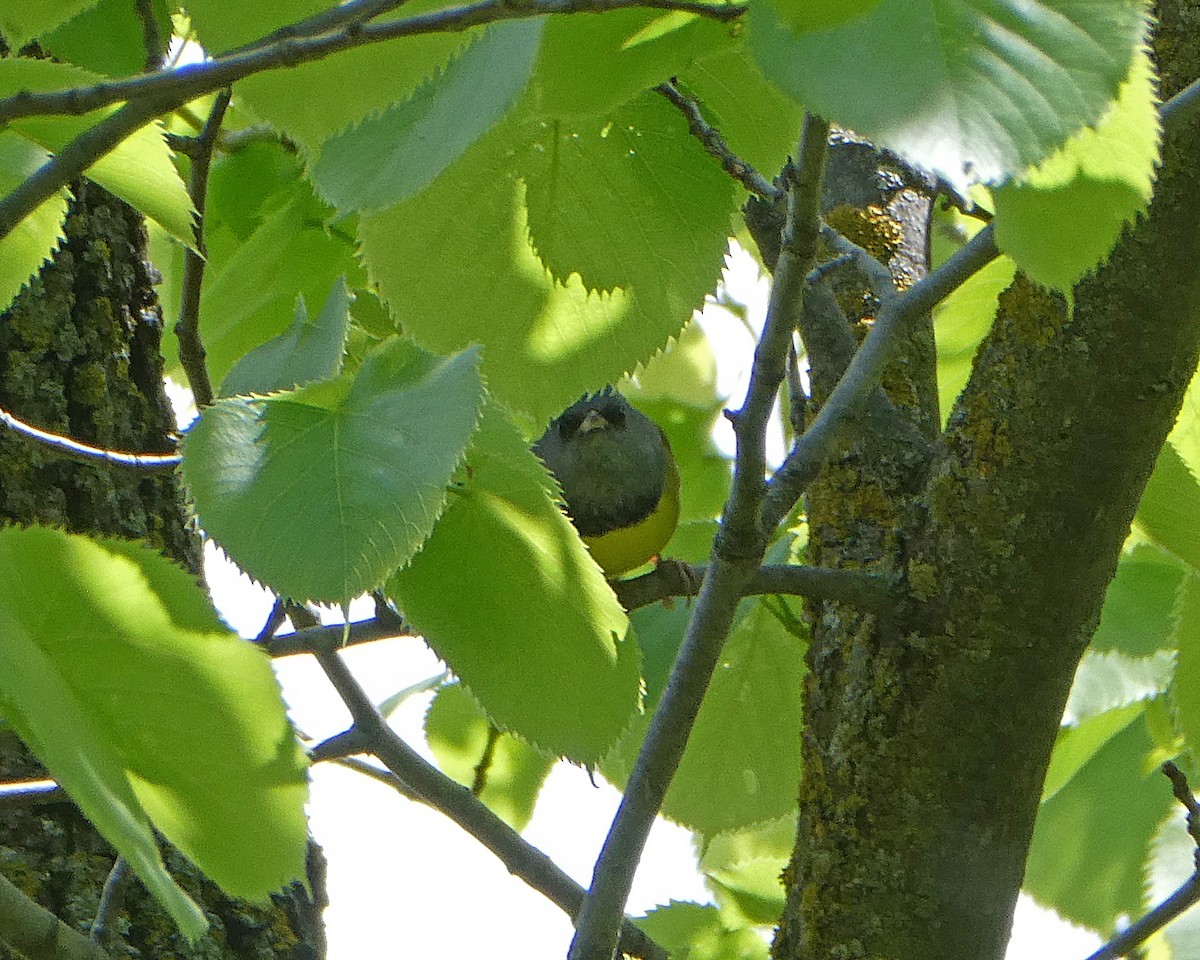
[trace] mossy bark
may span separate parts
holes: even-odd
[[[1076,666],[1092,634],[1131,519],[1200,354],[1200,170],[1200,124],[1192,120],[1169,140],[1152,208],[1122,239],[1109,262],[1077,287],[1071,317],[1063,302],[1020,276],[1001,299],[999,314],[946,428],[919,461],[898,463],[888,437],[861,437],[828,469],[809,495],[812,562],[902,573],[910,586],[908,601],[883,618],[865,617],[833,603],[813,608],[798,841],[786,875],[789,902],[773,950],[779,960],[894,958],[898,960],[999,960],[1005,952],[1046,768]],[[1154,44],[1166,99],[1200,71],[1196,0],[1161,2]]]
[[[135,211],[86,182],[76,188],[61,248],[0,320],[0,406],[41,427],[103,447],[135,451],[168,451],[175,423],[162,386],[161,321],[146,253],[144,226]],[[80,533],[144,539],[199,575],[201,550],[177,478],[70,460],[23,437],[5,431],[0,434],[0,522],[45,524]],[[325,954],[320,908],[299,885],[261,906],[228,899],[177,853],[163,849],[169,870],[210,916],[210,934],[193,947],[180,938],[170,919],[135,879],[129,882],[108,949],[112,955],[151,958],[287,958],[313,960]],[[43,807],[0,810],[0,871],[27,894],[79,929],[88,931],[115,854],[72,804],[64,802]],[[12,733],[0,735],[0,781],[45,775]],[[314,850],[312,878],[316,899],[322,899],[319,851]],[[0,941],[0,960],[16,957]]]

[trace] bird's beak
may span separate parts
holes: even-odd
[[[608,423],[602,414],[595,410],[589,410],[585,415],[579,426],[578,433],[583,434],[588,434],[594,431],[603,429],[607,427]]]

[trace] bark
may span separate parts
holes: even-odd
[[[161,315],[152,286],[153,270],[145,260],[145,230],[135,211],[86,182],[78,188],[65,225],[66,243],[0,320],[0,406],[44,428],[105,447],[136,451],[168,451],[175,423],[162,386]],[[16,435],[0,432],[0,522],[41,523],[76,532],[145,539],[199,576],[200,547],[177,478],[71,461]],[[175,851],[163,849],[169,869],[207,913],[212,924],[208,936],[193,947],[181,939],[170,919],[135,880],[129,881],[109,949],[111,956],[260,958],[266,956],[307,960],[325,955],[320,913],[323,901],[319,850],[313,850],[312,898],[298,885],[260,906],[229,899]],[[28,895],[80,930],[88,931],[115,854],[72,804],[64,802],[50,806],[0,812],[0,871]],[[0,781],[45,775],[13,734],[0,734]],[[0,941],[0,960],[17,957]]]
[[[1168,144],[1151,211],[1126,233],[1109,262],[1077,287],[1073,318],[1062,301],[1020,277],[1002,297],[998,316],[943,436],[922,456],[897,462],[894,438],[865,432],[827,470],[809,494],[812,563],[900,572],[908,578],[909,600],[886,617],[868,617],[833,602],[813,607],[798,839],[786,876],[788,903],[773,949],[780,960],[874,957],[995,960],[1004,956],[1045,772],[1075,669],[1095,627],[1105,592],[1142,491],[1176,414],[1200,352],[1200,227],[1195,212],[1200,201],[1200,123],[1190,122]],[[1161,2],[1154,44],[1166,99],[1200,71],[1195,0]]]

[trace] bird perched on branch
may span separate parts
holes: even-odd
[[[677,526],[680,507],[680,479],[677,464],[663,430],[610,386],[594,394],[584,396],[553,420],[532,448],[559,481],[568,514],[595,559],[611,580],[658,556]]]

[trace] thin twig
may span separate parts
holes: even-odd
[[[1173,894],[1136,922],[1132,924],[1090,956],[1086,960],[1114,960],[1129,954],[1173,920],[1200,901],[1200,877],[1194,874],[1177,889]]]
[[[371,20],[400,7],[409,0],[351,0],[349,2],[320,11],[302,20],[286,25],[259,39],[225,52],[241,52],[285,41],[317,36],[351,24],[364,25]]]
[[[788,421],[793,437],[803,434],[807,414],[808,396],[802,378],[800,363],[800,355],[793,336],[793,341],[789,346],[788,359],[786,369],[786,379],[788,398]]]
[[[1162,765],[1163,772],[1171,780],[1174,797],[1184,806],[1187,813],[1187,831],[1195,846],[1194,856],[1197,873],[1200,874],[1200,805],[1197,801],[1184,774],[1174,762],[1168,761]]]
[[[170,106],[170,102],[153,96],[129,103],[77,136],[0,201],[0,239],[7,236],[28,215],[67,184],[81,176],[88,168],[117,145]]]
[[[179,342],[179,358],[198,409],[212,405],[214,392],[206,367],[206,353],[199,332],[201,291],[206,260],[205,229],[205,209],[211,159],[218,132],[231,98],[231,90],[227,87],[218,94],[207,119],[196,140],[196,148],[190,155],[191,159],[188,190],[196,215],[196,248],[185,250],[181,284],[181,305],[175,332]]]
[[[707,152],[717,160],[728,174],[739,182],[749,191],[760,196],[771,199],[783,197],[783,190],[769,181],[752,166],[733,152],[719,132],[704,119],[699,103],[692,97],[679,90],[674,81],[666,81],[654,89],[677,107],[687,120],[689,132],[701,143]]]
[[[788,513],[801,494],[832,455],[847,423],[862,410],[864,404],[878,385],[880,376],[905,328],[918,317],[922,316],[998,255],[993,229],[989,224],[947,261],[908,290],[885,304],[845,372],[803,436],[797,442],[772,480],[762,513],[763,530],[768,536]]]
[[[865,571],[827,568],[787,564],[761,566],[752,576],[744,595],[789,595],[800,596],[816,601],[837,601],[847,603],[867,612],[881,612],[895,603],[894,585],[883,576]],[[613,583],[613,589],[624,608],[629,611],[676,597],[696,596],[707,571],[707,565],[690,565],[674,562],[661,564],[654,570],[634,578]]]
[[[399,781],[401,792],[416,794],[422,802],[447,816],[478,840],[497,857],[509,871],[549,899],[570,916],[575,915],[584,896],[583,890],[540,851],[530,845],[475,797],[470,790],[446,776],[422,758],[389,727],[336,651],[317,651],[316,657],[350,712],[365,749],[378,758]],[[625,920],[621,927],[620,948],[627,954],[652,960],[666,960],[666,953],[630,921]]]
[[[758,518],[765,486],[765,434],[770,414],[782,380],[804,278],[815,259],[822,184],[829,124],[809,114],[800,140],[798,169],[788,179],[788,214],[766,323],[755,353],[746,400],[733,419],[737,445],[733,486],[710,563],[678,655],[630,775],[622,800],[595,866],[591,886],[577,920],[568,960],[612,960],[626,900],[650,830],[677,768],[740,601],[761,562],[766,545]]]
[[[136,0],[136,9],[138,17],[142,25],[143,41],[146,52],[144,67],[145,71],[152,72],[161,69],[166,56],[166,50],[156,17],[154,13],[152,0]]]
[[[495,726],[489,724],[487,738],[484,749],[480,758],[474,769],[473,781],[470,789],[474,796],[479,797],[486,788],[490,769],[495,757],[495,752],[501,733]]]
[[[54,779],[37,779],[24,781],[0,783],[0,810],[23,808],[61,802],[70,802],[67,794]]]
[[[88,462],[101,461],[125,468],[149,472],[169,472],[179,465],[182,457],[178,454],[134,453],[97,447],[63,435],[44,430],[22,420],[5,410],[0,409],[0,423],[17,433],[39,442],[72,459]]]
[[[687,12],[726,23],[743,15],[746,6],[734,3],[712,4],[687,0],[491,0],[438,10],[410,18],[363,25],[359,19],[336,31],[295,38],[271,39],[275,32],[248,45],[240,51],[167,72],[47,93],[21,91],[0,100],[0,125],[18,117],[41,115],[80,115],[113,103],[150,100],[164,105],[147,116],[169,110],[256,73],[282,67],[294,67],[344,49],[413,35],[462,31],[491,22],[559,14],[597,13],[620,9],[647,8]]]
[[[316,626],[296,630],[292,633],[270,637],[262,643],[272,659],[303,654],[314,654],[319,651],[336,650],[344,646],[351,646],[399,637],[411,637],[415,635],[410,628],[397,618],[378,616],[372,619],[351,623],[348,634],[342,625]]]
[[[358,757],[348,756],[332,760],[336,765],[353,771],[391,787],[407,799],[420,803],[425,803],[422,796],[397,776],[390,771]]]
[[[356,729],[352,728],[342,732],[310,746],[306,750],[311,763],[340,760],[364,752],[363,739]]]
[[[265,643],[273,639],[279,629],[287,619],[287,612],[284,602],[276,597],[266,621],[255,638],[254,643]]]
[[[1182,90],[1178,92],[1167,102],[1159,107],[1160,118],[1164,126],[1168,128],[1182,123],[1196,111],[1200,108],[1200,79],[1197,79]]]
[[[693,0],[484,0],[405,19],[364,26],[356,21],[335,33],[280,42],[171,71],[47,94],[22,91],[0,100],[0,126],[20,116],[79,114],[113,103],[127,101],[124,107],[78,136],[0,202],[0,240],[7,236],[25,217],[140,127],[158,115],[259,72],[316,60],[341,50],[400,37],[445,32],[460,32],[485,23],[557,14],[592,13],[635,8],[677,10],[728,22],[744,13],[745,6],[729,4],[715,6]]]
[[[891,273],[886,266],[874,257],[866,249],[850,240],[838,231],[823,223],[820,231],[821,239],[831,251],[842,257],[846,257],[858,267],[865,277],[872,294],[882,306],[894,298],[897,294]]]
[[[89,938],[92,943],[103,947],[109,935],[112,923],[122,907],[125,893],[131,874],[128,863],[123,856],[118,855],[105,881],[90,932]]]

